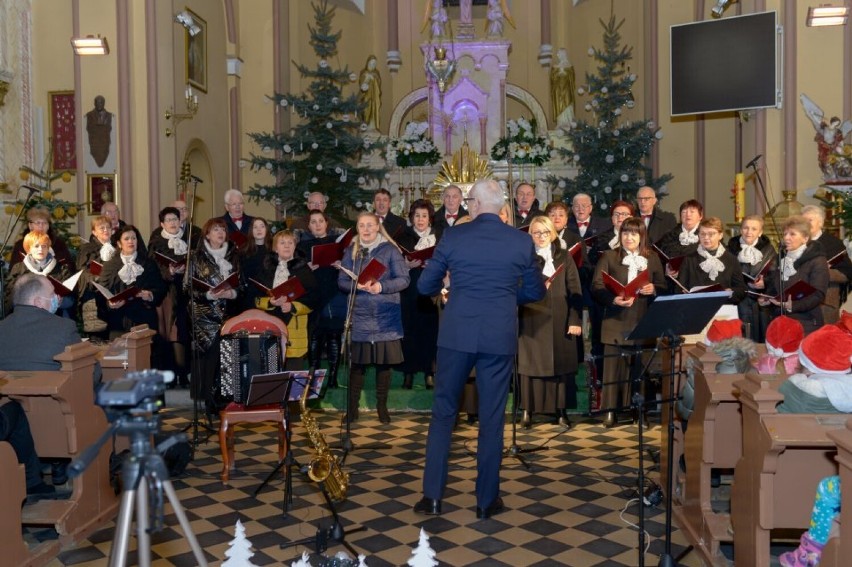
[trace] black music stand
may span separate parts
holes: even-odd
[[[665,341],[670,353],[669,384],[670,398],[661,402],[668,404],[667,475],[665,529],[665,551],[660,557],[659,567],[673,567],[677,564],[671,555],[672,522],[674,403],[678,397],[675,390],[676,360],[676,353],[683,343],[682,335],[689,335],[701,332],[707,324],[732,295],[730,291],[719,292],[684,294],[659,297],[649,306],[648,310],[627,338],[632,341],[638,341],[655,338],[661,342]],[[639,514],[638,525],[639,549],[639,567],[644,567],[644,469],[643,408],[645,401],[639,388],[633,395],[633,404],[638,414],[639,465],[638,470]]]
[[[292,468],[302,469],[292,452],[292,432],[289,402],[299,401],[306,385],[312,383],[309,399],[318,398],[327,370],[306,371],[290,371],[268,374],[257,374],[251,377],[246,405],[247,409],[263,405],[280,404],[284,411],[285,417],[285,436],[287,447],[285,458],[277,463],[273,469],[256,489],[253,494],[256,498],[259,493],[284,466],[285,468],[285,496],[282,510],[286,514],[293,500],[292,483]]]

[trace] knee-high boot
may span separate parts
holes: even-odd
[[[339,333],[330,333],[325,335],[326,341],[326,348],[329,364],[328,376],[327,382],[329,388],[337,388],[338,386],[337,376],[339,367],[340,357],[341,337]]]
[[[381,423],[388,424],[391,420],[388,412],[387,405],[391,379],[391,369],[384,369],[377,372],[376,379],[376,390],[377,402],[376,406],[379,420]]]
[[[323,338],[325,338],[317,331],[313,331],[310,335],[308,353],[309,368],[318,368],[321,362]]]
[[[348,399],[350,415],[350,421],[356,421],[359,416],[359,411],[360,395],[363,387],[365,370],[362,366],[353,366],[349,379]]]

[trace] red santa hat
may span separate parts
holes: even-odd
[[[852,334],[852,313],[841,309],[840,318],[836,324],[839,328],[847,333]]]
[[[804,330],[802,324],[798,321],[790,317],[782,315],[777,317],[771,321],[767,328],[765,341],[768,354],[778,358],[783,358],[792,356],[796,354],[804,337]]]
[[[711,323],[704,340],[705,344],[712,345],[726,339],[737,337],[742,337],[742,323],[740,319],[716,319]]]
[[[818,374],[848,374],[852,365],[852,335],[848,334],[835,325],[826,325],[809,335],[802,341],[799,351],[799,359],[802,365],[813,373]]]

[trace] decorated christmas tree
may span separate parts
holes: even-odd
[[[266,170],[273,178],[269,184],[255,184],[246,192],[251,200],[271,202],[280,216],[284,216],[288,210],[302,205],[308,192],[323,192],[329,199],[328,212],[342,218],[349,208],[371,200],[370,184],[383,179],[386,170],[365,165],[360,158],[374,147],[372,142],[364,137],[368,126],[360,121],[364,106],[358,100],[355,88],[350,94],[343,94],[344,87],[358,80],[347,68],[335,69],[331,61],[337,54],[337,45],[342,33],[330,31],[335,9],[324,0],[318,4],[312,4],[315,12],[315,26],[309,26],[311,44],[317,57],[316,66],[293,62],[302,77],[311,81],[306,93],[277,93],[270,98],[277,106],[278,112],[290,112],[292,126],[287,132],[249,134],[254,143],[249,165],[256,171]]]
[[[620,29],[625,20],[617,22],[614,13],[606,23],[602,19],[604,49],[589,47],[589,55],[598,62],[597,75],[586,74],[586,85],[577,88],[577,94],[589,100],[583,106],[585,113],[592,115],[589,120],[578,120],[567,132],[572,147],[558,149],[562,158],[579,168],[577,176],[573,179],[550,176],[547,182],[563,192],[566,201],[570,201],[576,193],[583,192],[592,196],[595,204],[595,214],[608,217],[612,202],[619,199],[632,200],[638,188],[647,185],[659,190],[673,177],[668,173],[655,178],[647,159],[656,141],[662,138],[662,131],[650,120],[629,121],[624,118],[624,109],[632,109],[636,105],[632,89],[637,77],[630,70],[627,64],[632,57],[632,47],[621,46]]]

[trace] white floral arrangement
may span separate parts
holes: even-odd
[[[532,164],[540,166],[550,158],[551,152],[551,144],[548,138],[537,134],[537,123],[535,119],[528,120],[523,117],[516,120],[509,120],[506,125],[507,136],[503,137],[492,147],[491,154],[492,159],[510,161],[515,164]]]
[[[441,155],[431,138],[427,136],[428,122],[409,122],[406,127],[405,132],[401,138],[391,138],[386,147],[385,157],[388,162],[392,162],[402,168],[432,165],[440,161]]]

